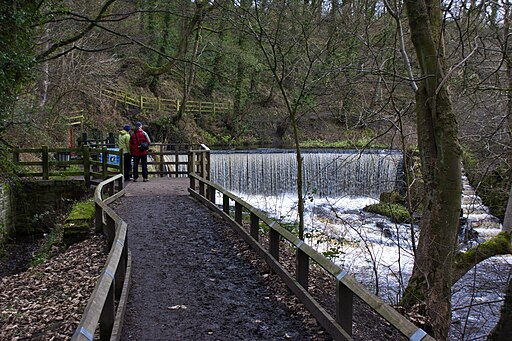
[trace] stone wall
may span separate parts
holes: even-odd
[[[21,236],[39,234],[47,232],[53,227],[58,213],[70,207],[75,201],[84,197],[88,190],[85,185],[83,180],[35,180],[33,181],[26,181],[20,184],[18,189],[14,192],[15,201],[14,232],[16,236]]]
[[[13,209],[13,200],[11,190],[7,183],[0,183],[0,243],[4,237],[14,230]]]

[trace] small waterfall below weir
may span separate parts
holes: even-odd
[[[401,173],[402,154],[395,151],[370,151],[362,152],[347,150],[303,150],[302,154],[304,162],[304,172],[303,176],[304,192],[317,197],[331,197],[362,196],[378,198],[381,192],[396,190],[397,175]],[[296,193],[297,166],[295,153],[290,150],[258,150],[256,151],[212,151],[211,158],[211,179],[231,192],[255,195],[264,195],[273,196],[288,193]]]

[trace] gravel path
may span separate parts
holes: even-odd
[[[186,191],[187,179],[152,179],[147,183],[128,183],[127,195],[114,206],[116,211],[129,225],[128,239],[132,255],[132,283],[122,336],[124,340],[318,340],[318,330],[312,330],[304,325],[302,317],[289,310],[287,306],[276,298],[265,284],[264,279],[266,275],[246,261],[227,236],[227,226],[207,209],[190,197]]]

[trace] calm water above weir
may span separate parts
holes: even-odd
[[[362,152],[354,150],[303,150],[304,170],[303,178],[304,192],[319,197],[330,197],[361,196],[378,198],[381,192],[390,191],[396,188],[397,180],[401,175],[402,154],[396,151],[378,150]],[[277,196],[296,192],[297,167],[296,154],[291,150],[262,149],[258,150],[224,151],[212,151],[211,158],[211,179],[229,191],[251,195],[258,195]]]

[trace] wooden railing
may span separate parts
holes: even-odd
[[[199,145],[169,144],[153,143],[150,147],[148,154],[153,161],[148,161],[148,165],[152,165],[154,170],[151,170],[151,166],[148,171],[149,174],[154,174],[161,177],[167,176],[172,177],[187,177],[189,170],[189,151],[201,148],[202,147]]]
[[[128,293],[130,284],[131,264],[131,254],[128,248],[127,233],[127,224],[107,205],[125,194],[123,186],[123,175],[119,174],[102,182],[96,187],[94,196],[95,204],[95,228],[97,232],[101,232],[105,235],[107,244],[110,249],[107,260],[98,281],[85,309],[80,322],[71,340],[79,340],[90,341],[94,339],[99,328],[99,340],[119,340],[126,307]]]
[[[123,156],[122,151],[110,150],[105,147],[101,148],[91,148],[87,146],[80,148],[49,148],[47,145],[40,148],[12,148],[12,160],[14,164],[21,167],[20,171],[17,174],[21,177],[40,177],[44,180],[48,180],[50,177],[73,176],[83,176],[86,182],[86,186],[90,186],[91,180],[97,178],[102,179],[106,179],[110,176],[122,172],[121,166]],[[112,157],[121,159],[120,163],[109,161]],[[69,167],[73,165],[79,165],[74,170]]]
[[[199,149],[193,149],[189,150],[188,155],[188,167],[189,173],[195,173],[204,178],[208,180],[210,179],[210,167],[211,161],[210,150],[205,144],[201,144]]]
[[[84,176],[87,188],[95,178],[103,180],[113,175],[123,172],[124,152],[115,148],[82,146],[81,148],[51,148],[44,146],[40,148],[13,148],[12,153],[12,159],[15,164],[21,167],[18,175],[22,177],[39,177],[47,181],[50,177],[73,176]],[[203,174],[209,179],[209,166],[210,162],[209,149],[204,145],[191,145],[154,143],[150,147],[148,154],[150,158],[148,162],[149,168],[148,173],[162,177],[166,176],[173,177],[187,177],[191,167],[195,167],[195,172]],[[74,170],[71,165],[79,165]]]
[[[108,89],[101,89],[101,96],[115,101],[116,105],[118,103],[140,108],[142,110],[157,112],[177,113],[183,104],[179,100],[167,99],[156,97],[134,96],[121,91]],[[206,114],[213,114],[227,112],[233,108],[230,102],[216,102],[194,101],[187,101],[185,107],[185,113]]]
[[[352,340],[353,304],[353,296],[355,295],[368,305],[395,328],[412,341],[433,340],[426,332],[416,326],[377,296],[369,292],[366,288],[338,266],[314,250],[302,240],[298,238],[275,221],[267,217],[264,213],[253,207],[248,203],[214,183],[197,174],[191,173],[189,193],[210,208],[223,216],[230,225],[234,227],[244,240],[259,254],[297,296],[325,329],[330,333],[335,340]],[[329,273],[336,284],[336,313],[334,317],[325,310],[307,291],[308,286],[310,259]],[[279,249],[281,240],[287,241],[296,251],[296,274],[295,278],[287,271],[279,261]],[[267,251],[260,242],[260,223],[266,225],[269,231],[268,235],[269,245]],[[250,228],[248,233],[243,226],[243,214],[250,216]],[[215,203],[216,192],[222,193],[223,201],[221,210]],[[230,204],[234,200],[234,212],[230,212]]]

